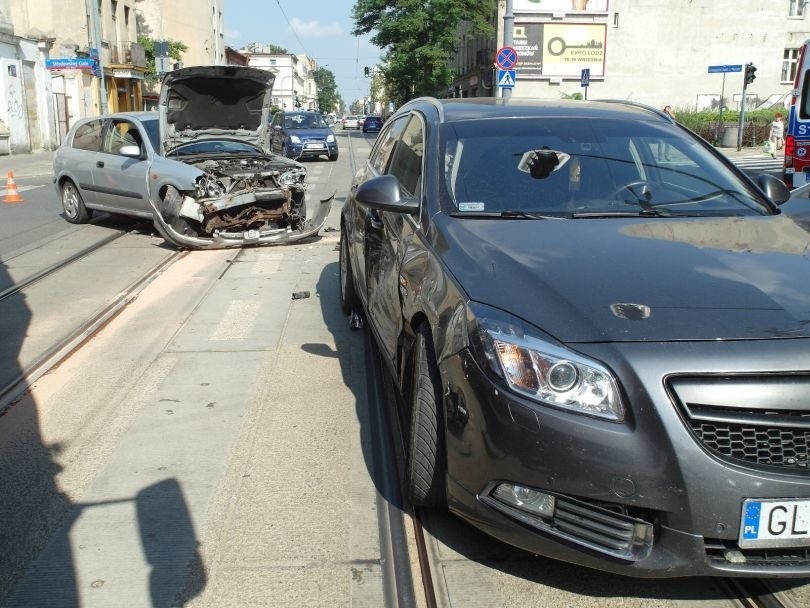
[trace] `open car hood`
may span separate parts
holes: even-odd
[[[208,138],[223,137],[245,141],[265,149],[265,131],[268,120],[274,74],[262,69],[240,66],[197,66],[176,70],[166,74],[161,86],[159,106],[161,142],[161,155],[165,155],[179,145]]]

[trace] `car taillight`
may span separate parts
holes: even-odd
[[[793,161],[795,154],[796,146],[795,137],[792,135],[787,135],[785,139],[784,169],[793,169]],[[792,172],[784,171],[783,176],[783,180],[785,184],[789,189],[793,188],[794,181]]]

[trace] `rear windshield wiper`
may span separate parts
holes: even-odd
[[[546,219],[557,220],[566,218],[559,216],[552,216],[518,210],[504,210],[500,211],[455,211],[448,214],[453,217],[478,218],[497,218],[520,219]]]

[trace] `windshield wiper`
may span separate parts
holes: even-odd
[[[675,217],[669,210],[653,207],[649,208],[643,208],[637,211],[630,211],[618,210],[612,211],[608,210],[596,211],[589,211],[573,212],[572,217],[576,219],[581,218],[619,217]]]
[[[550,216],[537,213],[529,212],[518,210],[504,210],[500,211],[472,211],[468,212],[462,211],[451,212],[449,215],[453,217],[478,218],[497,218],[520,219],[530,219],[535,220],[544,219],[557,220],[566,218],[559,216]]]

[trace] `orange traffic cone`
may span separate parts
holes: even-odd
[[[19,193],[13,176],[13,172],[9,171],[7,175],[7,180],[6,193],[2,202],[11,204],[18,203],[22,203],[23,199]]]

